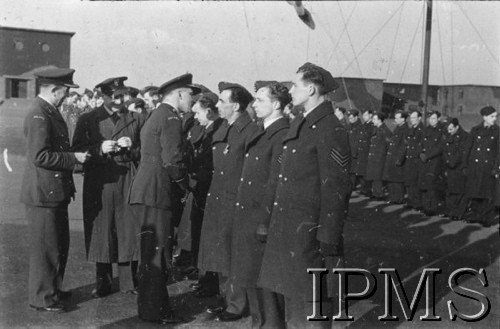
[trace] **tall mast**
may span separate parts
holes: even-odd
[[[428,89],[429,72],[430,52],[431,40],[432,18],[432,0],[425,0],[427,6],[426,19],[425,39],[424,46],[424,58],[422,80],[422,98],[421,98],[423,122],[426,124],[427,101]]]

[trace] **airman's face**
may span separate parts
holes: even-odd
[[[405,120],[400,113],[397,113],[395,116],[395,123],[399,126],[403,125],[405,122]]]
[[[60,87],[57,87],[56,90],[53,91],[53,95],[56,108],[57,107],[61,106],[64,100],[68,95],[69,89],[68,87],[62,87],[64,86]]]
[[[367,111],[366,110],[363,114],[363,120],[364,122],[368,122],[372,120],[372,117],[373,115]]]
[[[493,113],[487,116],[483,116],[483,119],[487,125],[491,126],[491,125],[495,124],[495,123],[497,119],[498,113],[496,112]]]
[[[180,93],[179,106],[179,110],[185,113],[191,112],[193,104],[193,93],[192,89],[188,88],[183,88],[178,92]]]
[[[437,127],[436,126],[439,120],[438,116],[436,114],[432,114],[429,118],[429,125],[433,127]]]
[[[255,110],[256,115],[258,118],[265,119],[271,115],[275,109],[279,108],[279,102],[272,100],[269,94],[269,89],[265,87],[259,89],[256,94],[255,100],[252,105]]]
[[[447,130],[450,135],[455,135],[458,130],[459,126],[454,126],[454,125],[450,123],[447,128]]]
[[[381,126],[382,122],[378,116],[376,115],[374,115],[372,119],[374,125],[377,127]]]
[[[421,117],[415,112],[412,112],[410,116],[410,122],[413,127],[416,127],[420,122],[421,121]]]
[[[224,90],[219,94],[219,99],[216,105],[218,109],[220,117],[226,120],[230,119],[232,117],[234,113],[237,109],[237,104],[230,101],[231,91],[229,90]]]
[[[334,113],[339,120],[344,120],[345,115],[344,114],[344,113],[337,108],[335,108]]]
[[[209,110],[205,108],[198,102],[196,102],[193,107],[192,110],[194,113],[195,114],[194,117],[202,126],[207,126],[210,122],[211,121],[207,118],[208,112]]]
[[[295,106],[304,105],[309,98],[310,93],[312,87],[310,83],[306,83],[303,79],[303,73],[297,73],[292,83],[292,86],[290,90],[290,94],[292,97],[292,104]]]
[[[360,118],[357,116],[355,116],[351,114],[349,116],[348,115],[349,123],[353,124],[354,123]]]

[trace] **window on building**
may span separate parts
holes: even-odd
[[[17,79],[8,79],[8,85],[9,89],[8,96],[10,98],[27,98],[27,90],[28,82],[27,80]]]
[[[464,97],[464,93],[463,89],[459,89],[458,94],[458,99],[463,99]]]
[[[459,115],[462,115],[463,113],[463,109],[464,109],[463,105],[458,105],[458,111],[457,111]]]
[[[446,99],[447,99],[448,95],[448,90],[447,89],[443,89],[443,98]]]

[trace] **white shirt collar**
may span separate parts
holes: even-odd
[[[264,120],[263,125],[263,126],[265,130],[271,125],[275,122],[283,117],[284,116],[280,116],[275,118],[265,121],[267,120]]]

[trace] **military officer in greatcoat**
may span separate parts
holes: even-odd
[[[283,84],[276,82],[256,83],[256,93],[253,105],[257,117],[262,121],[262,128],[251,137],[246,147],[246,154],[238,190],[233,227],[231,249],[231,267],[230,278],[232,283],[236,286],[246,290],[248,299],[250,314],[252,318],[252,327],[276,328],[284,325],[277,315],[280,311],[280,300],[277,294],[267,289],[257,287],[257,280],[259,274],[267,236],[270,217],[278,177],[283,146],[282,142],[289,128],[289,120],[283,116],[283,109],[291,100],[289,91]]]
[[[356,167],[355,167],[357,160],[357,150],[360,136],[359,136],[362,128],[362,124],[359,117],[359,112],[356,108],[348,111],[348,117],[349,123],[348,127],[349,141],[351,152],[351,157],[352,159],[349,172],[350,173],[352,188],[355,189],[358,183],[358,180],[356,174]]]
[[[385,123],[385,114],[378,112],[373,115],[372,121],[375,128],[373,131],[370,141],[370,145],[367,162],[367,171],[365,177],[365,179],[371,182],[372,189],[371,196],[377,200],[381,200],[384,199],[383,173],[387,151],[392,134],[392,133]]]
[[[442,209],[444,198],[444,193],[446,186],[444,174],[443,157],[443,150],[445,142],[444,133],[442,130],[442,126],[439,122],[440,115],[440,111],[432,111],[429,116],[429,125],[424,128],[422,139],[421,150],[419,157],[421,161],[418,167],[419,172],[418,185],[421,192],[422,199],[422,210],[426,215],[431,216],[438,214]]]
[[[357,148],[356,152],[357,158],[355,161],[355,170],[360,182],[360,193],[367,196],[371,196],[371,186],[370,181],[366,179],[366,173],[370,143],[371,137],[373,133],[374,127],[372,120],[373,114],[373,110],[364,110],[362,113],[363,124],[360,130],[359,135],[359,140],[357,144]]]
[[[210,188],[207,197],[201,235],[198,263],[198,267],[203,271],[217,272],[222,297],[221,304],[207,309],[207,312],[217,314],[220,321],[229,321],[241,318],[247,306],[247,298],[245,290],[232,285],[229,279],[230,267],[232,231],[237,190],[245,157],[245,152],[248,142],[258,129],[257,125],[252,121],[246,109],[253,99],[252,95],[242,86],[236,83],[220,82],[218,86],[220,93],[217,105],[220,117],[225,120],[221,126],[214,134],[212,140],[212,150],[214,171]]]
[[[30,237],[29,278],[28,290],[30,307],[37,311],[64,312],[66,307],[60,301],[70,296],[70,292],[61,290],[69,249],[69,240],[68,205],[75,192],[72,173],[75,166],[86,162],[91,155],[87,153],[71,151],[66,123],[58,109],[67,95],[69,88],[79,88],[72,80],[74,69],[49,69],[36,73],[41,92],[34,100],[24,121],[24,132],[27,150],[26,156],[27,160],[21,188],[21,202],[25,204]]]
[[[461,220],[466,207],[466,201],[464,197],[465,191],[465,181],[466,177],[464,171],[467,165],[467,158],[471,140],[469,134],[462,129],[457,118],[452,118],[449,122],[447,129],[447,133],[443,154],[443,159],[445,166],[445,174],[447,186],[446,191],[446,214],[452,220]]]
[[[349,175],[350,151],[347,131],[335,115],[331,103],[325,99],[325,94],[339,87],[329,72],[315,64],[307,63],[298,69],[291,90],[293,105],[304,105],[305,112],[293,120],[284,141],[280,171],[273,205],[265,250],[258,285],[283,296],[284,304],[282,309],[287,328],[331,327],[331,321],[307,321],[306,317],[312,314],[312,276],[306,272],[308,268],[331,268],[343,266],[343,229],[351,188]],[[330,302],[323,301],[324,315],[330,312]],[[322,286],[327,287],[331,297],[332,287]]]
[[[410,114],[410,128],[406,140],[406,153],[404,171],[405,185],[407,189],[408,198],[406,208],[420,210],[422,209],[421,192],[418,185],[418,172],[417,168],[419,167],[421,161],[419,156],[421,151],[423,136],[422,138],[424,126],[421,120],[422,115],[418,110],[413,110]]]
[[[179,322],[183,320],[175,315],[170,308],[167,284],[172,262],[173,214],[172,209],[174,202],[172,186],[177,184],[187,193],[189,186],[184,154],[185,149],[182,128],[182,122],[178,111],[187,112],[191,109],[193,96],[200,90],[192,85],[192,74],[186,73],[163,84],[158,91],[163,97],[161,103],[150,115],[141,132],[141,158],[137,174],[132,183],[129,196],[129,202],[133,207],[134,215],[141,224],[140,243],[140,260],[138,276],[138,314],[140,319],[166,324]]]
[[[124,104],[123,95],[127,90],[123,83],[128,77],[108,78],[96,86],[102,93],[104,102],[102,106],[82,116],[78,122],[73,140],[73,150],[86,151],[92,155],[91,159],[84,167],[83,201],[85,246],[88,260],[96,263],[96,286],[92,294],[93,299],[103,297],[111,293],[112,279],[112,263],[118,263],[118,274],[121,292],[136,294],[137,279],[136,275],[138,256],[137,236],[140,231],[140,224],[133,215],[128,200],[128,191],[132,180],[136,173],[140,157],[140,131],[146,118],[138,113],[128,111]]]
[[[387,182],[388,194],[388,202],[395,204],[402,204],[404,201],[405,190],[404,185],[404,171],[406,151],[406,140],[409,128],[406,122],[407,117],[407,113],[401,110],[395,111],[395,122],[396,126],[394,130],[388,146],[387,154],[383,174],[383,180]]]
[[[472,143],[468,159],[466,186],[466,196],[470,203],[470,215],[468,221],[480,224],[484,226],[490,226],[496,224],[494,218],[496,214],[494,209],[495,181],[494,177],[495,171],[495,165],[499,148],[499,128],[496,122],[498,113],[492,106],[486,106],[479,111],[484,122],[472,128],[470,132]]]

